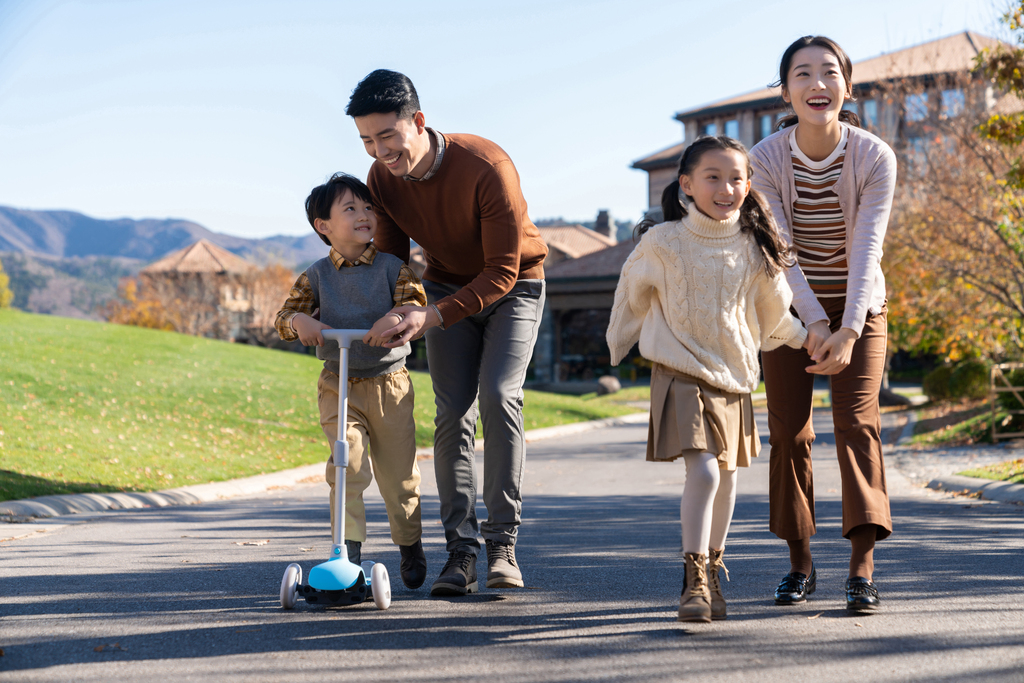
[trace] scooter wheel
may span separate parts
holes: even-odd
[[[296,603],[297,597],[297,588],[302,578],[302,567],[296,563],[292,563],[287,566],[282,581],[280,591],[280,598],[281,604],[284,609],[292,609]]]
[[[390,606],[391,600],[391,590],[389,578],[386,567],[381,563],[375,563],[372,568],[371,573],[371,588],[374,602],[380,610],[386,610]]]

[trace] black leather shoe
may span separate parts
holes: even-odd
[[[816,571],[812,564],[811,572],[809,576],[799,572],[792,572],[786,575],[780,583],[774,594],[775,603],[779,605],[788,605],[806,602],[806,597],[816,591]]]
[[[881,607],[879,595],[877,588],[871,581],[861,577],[850,577],[846,583],[846,591],[847,611],[861,613],[878,611]]]
[[[401,555],[400,570],[402,581],[408,589],[416,589],[423,585],[427,574],[427,564],[421,541],[417,540],[414,544],[406,546],[399,546]]]
[[[433,584],[431,590],[431,596],[458,596],[477,592],[478,588],[476,565],[476,555],[470,551],[458,550],[449,553],[449,558],[442,570],[440,575]]]

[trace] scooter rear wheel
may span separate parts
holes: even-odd
[[[297,599],[297,587],[301,583],[302,575],[302,571],[301,566],[296,563],[292,563],[287,566],[282,580],[280,592],[280,598],[281,604],[284,609],[292,609],[296,603]]]

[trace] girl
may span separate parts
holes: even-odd
[[[791,105],[794,114],[778,122],[779,130],[752,149],[755,188],[766,196],[774,218],[787,241],[795,246],[797,265],[785,271],[794,296],[793,306],[808,330],[807,349],[780,349],[763,354],[770,427],[770,529],[789,544],[791,571],[779,585],[774,597],[777,604],[801,603],[816,589],[816,577],[808,539],[816,532],[811,467],[813,373],[831,376],[833,422],[842,477],[843,535],[852,542],[846,607],[854,612],[878,610],[879,595],[872,581],[874,543],[892,533],[881,446],[878,398],[884,365],[887,329],[884,279],[879,263],[895,186],[896,162],[894,153],[882,140],[859,128],[858,117],[842,108],[852,97],[852,65],[846,53],[829,38],[805,36],[787,47],[778,70],[783,99]]]
[[[613,365],[618,363],[639,339],[641,354],[654,362],[651,384],[651,409],[647,461],[669,461],[682,457],[687,466],[681,506],[685,575],[679,610],[680,621],[708,621],[727,617],[719,582],[723,550],[735,503],[736,467],[748,467],[760,446],[749,396],[759,381],[758,351],[784,345],[799,347],[807,332],[789,310],[792,295],[781,270],[792,262],[762,199],[750,189],[751,168],[747,152],[740,143],[728,137],[700,137],[682,155],[677,180],[662,193],[662,209],[666,222],[651,227],[652,220],[637,225],[642,239],[624,265],[618,284],[607,335]]]

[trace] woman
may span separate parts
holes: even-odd
[[[881,603],[873,580],[873,545],[892,531],[881,446],[878,395],[883,372],[886,342],[885,282],[880,265],[883,240],[891,208],[896,176],[896,156],[883,141],[860,128],[858,117],[842,108],[852,97],[852,63],[836,42],[821,36],[804,36],[788,47],[780,61],[779,78],[783,98],[794,111],[778,123],[779,130],[752,149],[753,187],[765,195],[783,235],[793,245],[798,264],[787,270],[795,310],[808,329],[807,349],[782,348],[762,354],[769,410],[770,447],[770,530],[789,544],[791,569],[774,594],[777,604],[802,603],[817,587],[809,540],[815,532],[811,447],[814,438],[811,405],[815,373],[830,376],[837,451],[842,476],[843,536],[852,541],[846,607],[853,612],[877,611]]]

